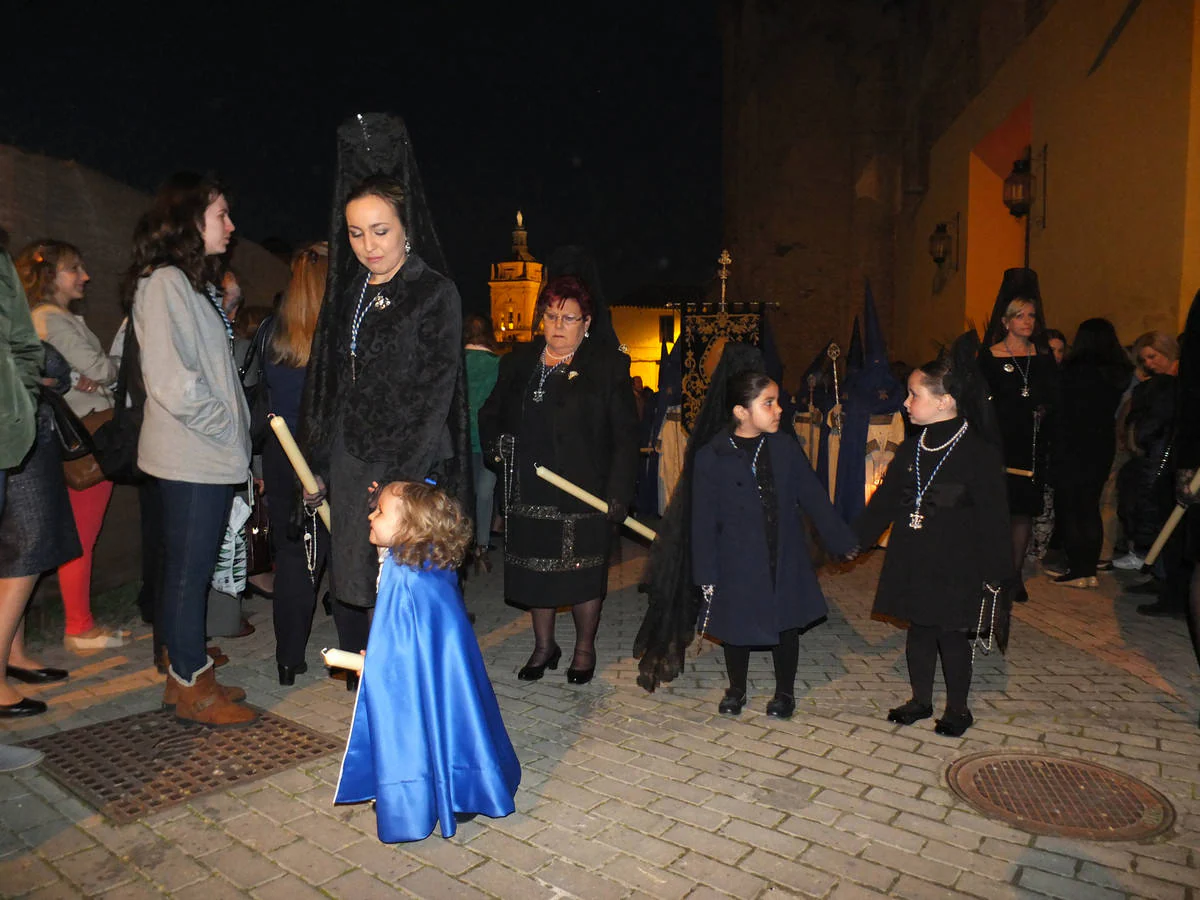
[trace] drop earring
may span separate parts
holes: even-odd
[[[410,253],[412,248],[411,249],[411,244],[406,237],[404,246],[406,254]]]
[[[590,332],[585,330],[585,332],[584,337],[587,338],[590,336]]]

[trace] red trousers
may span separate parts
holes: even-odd
[[[68,488],[70,503],[83,552],[81,556],[59,567],[58,574],[65,613],[65,632],[69,635],[79,635],[93,628],[94,622],[90,608],[93,552],[113,490],[113,483],[106,480],[81,492]]]

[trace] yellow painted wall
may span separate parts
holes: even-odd
[[[965,263],[965,316],[981,331],[986,327],[1004,271],[1009,268],[1022,266],[1024,257],[1024,221],[1013,218],[1002,202],[1003,179],[972,152],[969,157],[969,179],[966,228],[972,239],[966,246]]]
[[[680,328],[680,319],[678,310],[656,308],[612,307],[611,312],[614,328],[621,344],[626,346],[631,359],[631,377],[640,375],[645,386],[658,390],[661,345],[659,341],[659,317],[671,313],[674,318],[674,334],[678,335]]]
[[[1048,144],[1048,179],[1037,187],[1046,193],[1046,227],[1032,229],[1031,264],[1039,273],[1049,324],[1071,334],[1080,321],[1093,315],[1111,318],[1125,342],[1153,327],[1175,329],[1182,313],[1181,304],[1200,283],[1200,266],[1194,260],[1200,236],[1200,134],[1193,123],[1197,110],[1193,48],[1197,34],[1195,0],[1155,0],[1141,4],[1100,68],[1089,77],[1088,70],[1127,5],[1127,0],[1059,0],[1036,31],[1014,52],[981,93],[935,143],[930,156],[930,186],[909,224],[897,237],[899,255],[895,355],[915,364],[929,357],[935,341],[954,337],[968,314],[968,288],[976,295],[969,270],[951,274],[936,293],[933,288],[936,270],[927,253],[927,240],[935,225],[970,206],[970,164],[972,149],[1028,97],[1032,105],[1032,143],[1035,151]],[[964,227],[962,257],[970,267],[972,242],[988,239]]]

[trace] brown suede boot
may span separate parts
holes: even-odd
[[[190,682],[182,681],[172,668],[167,677],[176,682],[177,692],[175,714],[177,719],[213,727],[232,727],[249,725],[258,719],[258,714],[252,709],[227,700],[216,680],[211,660],[200,670],[196,672]]]
[[[177,680],[168,675],[162,701],[162,708],[171,708],[177,705],[179,696],[180,684]],[[218,683],[217,687],[223,694],[226,700],[230,702],[240,702],[246,698],[245,690],[239,687],[222,685]]]

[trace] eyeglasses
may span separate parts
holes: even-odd
[[[572,314],[558,314],[547,312],[543,314],[543,321],[555,326],[560,322],[567,326],[573,326],[583,321],[584,316]]]

